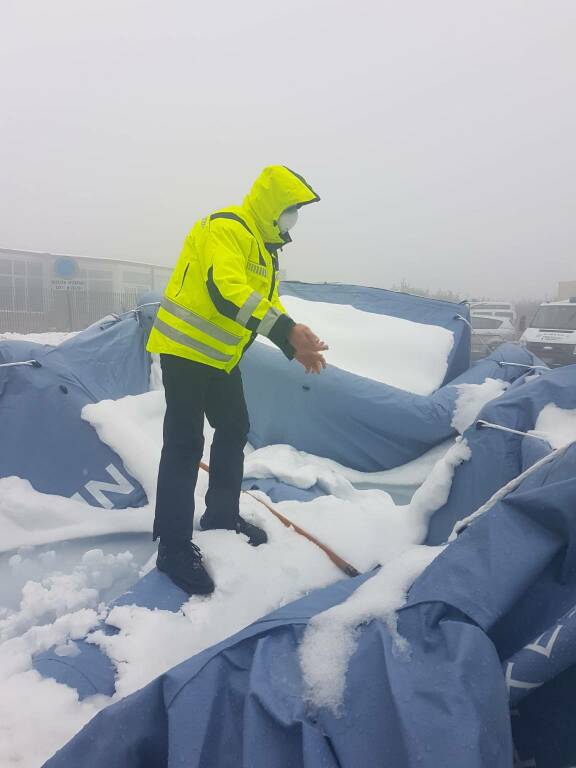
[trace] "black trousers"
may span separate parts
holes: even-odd
[[[161,354],[161,363],[166,402],[161,459],[159,469],[153,538],[160,538],[163,543],[176,544],[191,540],[194,510],[194,493],[204,445],[204,415],[215,430],[210,457],[209,489],[206,495],[206,516],[210,526],[228,528],[233,527],[239,516],[239,499],[243,474],[244,449],[249,429],[249,422],[240,371],[237,366],[229,373],[176,356]]]

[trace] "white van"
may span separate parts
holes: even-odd
[[[566,301],[550,302],[542,303],[539,307],[520,340],[523,345],[551,367],[573,364],[576,364],[576,296]]]

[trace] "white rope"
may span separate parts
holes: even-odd
[[[564,454],[570,446],[574,444],[576,441],[571,441],[565,445],[555,449],[505,485],[492,495],[488,501],[473,513],[455,524],[453,530],[448,539],[448,542],[452,542],[457,538],[458,534],[472,522],[493,507],[507,495],[514,490],[526,479],[536,472],[543,466]]]
[[[549,443],[547,436],[543,433],[539,433],[535,431],[530,433],[496,424],[479,419],[476,423],[476,427],[488,428],[525,437],[537,439],[547,443]]]
[[[549,367],[545,365],[531,365],[511,362],[503,361],[498,361],[497,363],[500,367],[507,366],[526,368],[526,369],[533,370],[539,369],[549,371]]]
[[[160,302],[148,302],[150,303],[145,303],[138,306],[132,309],[117,315],[119,317],[123,317],[133,313],[135,313],[142,309],[146,307],[153,306],[160,306]]]
[[[149,302],[138,306],[122,313],[112,313],[108,316],[99,321],[100,326],[102,329],[104,325],[114,323],[129,315],[133,314],[137,314],[140,310],[146,307],[153,306],[160,306],[160,302]]]
[[[0,364],[0,368],[4,368],[20,366],[29,366],[37,368],[42,366],[37,360],[28,360],[30,361],[25,361],[8,363]]]

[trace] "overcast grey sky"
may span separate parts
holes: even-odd
[[[0,0],[0,246],[174,264],[187,231],[198,217],[241,199],[263,166],[282,163],[303,174],[322,197],[322,203],[304,209],[282,264],[294,279],[346,281],[390,287],[403,279],[420,287],[513,298],[554,295],[558,280],[576,279],[576,4],[574,0],[286,0],[196,2],[177,0]]]

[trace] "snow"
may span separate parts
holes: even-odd
[[[83,608],[97,608],[99,601],[100,590],[111,585],[117,578],[130,574],[132,582],[138,575],[131,552],[125,552],[118,555],[105,555],[99,548],[86,552],[72,572],[68,574],[56,572],[41,581],[27,581],[22,591],[22,598],[19,610],[0,621],[0,643],[22,633],[36,625],[50,622],[60,617]],[[17,553],[10,560],[10,566],[16,570],[26,567],[26,558]]]
[[[118,667],[117,699],[141,687],[158,675],[194,654],[222,640],[271,611],[307,593],[310,589],[327,585],[341,578],[342,574],[317,547],[285,527],[269,514],[261,512],[258,504],[247,497],[241,504],[244,516],[262,525],[268,533],[270,543],[260,548],[249,547],[244,538],[227,531],[196,532],[195,539],[203,552],[208,569],[216,578],[216,590],[210,598],[193,597],[184,606],[181,612],[173,613],[132,606],[114,607],[107,621],[121,630],[114,636],[97,633],[93,640],[104,649]]]
[[[0,766],[18,766],[22,768],[37,768],[87,722],[109,701],[103,696],[92,697],[80,704],[75,691],[48,679],[44,679],[31,668],[32,654],[81,638],[97,624],[99,617],[96,611],[89,609],[82,609],[58,618],[53,623],[29,629],[23,636],[8,640],[0,645],[0,728]]]
[[[459,392],[451,424],[462,435],[475,421],[482,408],[490,401],[500,396],[508,388],[508,383],[498,379],[487,378],[482,384],[460,384],[455,387]]]
[[[15,341],[24,341],[53,346],[57,346],[66,340],[76,335],[76,332],[48,332],[23,334],[10,332],[3,333],[0,333],[0,341],[4,340]]]
[[[399,486],[418,486],[422,484],[438,460],[442,458],[451,446],[453,441],[446,441],[414,460],[394,469],[377,472],[363,472],[346,467],[331,459],[315,456],[288,445],[279,445],[267,446],[253,451],[245,458],[244,477],[257,479],[274,478],[302,489],[308,489],[317,484],[323,489],[329,488],[336,475],[344,478],[357,487],[380,487],[390,489]]]
[[[576,441],[576,410],[563,409],[557,406],[553,403],[550,403],[541,410],[532,433],[546,438],[552,447],[552,448],[557,449]]]
[[[429,395],[442,385],[447,371],[448,359],[454,343],[454,337],[451,331],[439,326],[427,325],[389,316],[365,312],[348,305],[341,305],[310,301],[290,296],[282,296],[282,302],[288,312],[297,322],[306,324],[330,346],[326,354],[327,362],[336,367],[419,395]],[[259,343],[272,344],[265,337],[259,336]]]
[[[0,552],[8,551],[25,546],[34,546],[68,540],[103,535],[111,533],[149,532],[152,526],[153,512],[150,505],[136,509],[117,509],[107,510],[100,507],[92,507],[85,503],[55,495],[43,494],[35,490],[28,481],[15,477],[7,477],[0,480]]]
[[[383,619],[392,635],[397,651],[409,652],[407,642],[397,633],[397,610],[404,604],[408,590],[416,578],[444,548],[420,545],[426,535],[429,521],[433,513],[447,502],[455,469],[472,455],[465,439],[459,438],[436,464],[422,486],[417,490],[408,506],[395,508],[403,516],[394,529],[378,539],[381,548],[378,560],[383,566],[380,571],[357,590],[345,602],[314,617],[309,624],[300,651],[300,661],[305,682],[306,698],[313,707],[327,707],[337,714],[341,711],[345,687],[346,670],[357,644],[359,626],[375,619]],[[404,541],[398,534],[404,521]],[[393,532],[398,538],[391,540],[384,537]]]

